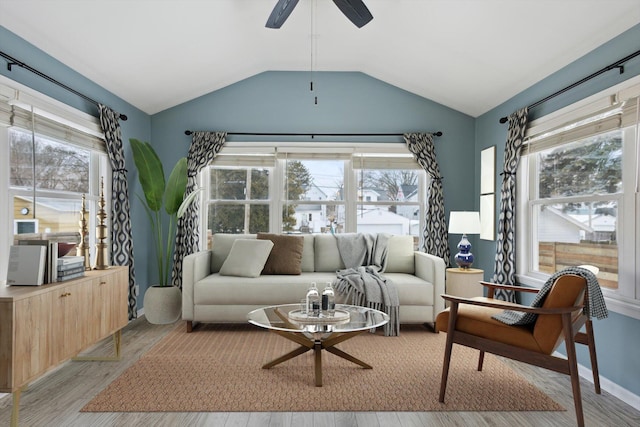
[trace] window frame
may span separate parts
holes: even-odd
[[[637,123],[637,104],[635,107],[634,122],[630,122],[629,114],[622,111],[619,127],[623,133],[622,181],[624,189],[618,193],[602,195],[587,195],[576,197],[561,197],[550,199],[541,199],[537,197],[537,164],[534,159],[535,153],[529,155],[526,149],[532,135],[539,135],[560,125],[600,111],[605,111],[620,102],[640,95],[640,76],[638,76],[562,109],[533,121],[528,128],[523,154],[517,174],[517,207],[518,211],[516,229],[517,259],[516,276],[519,283],[540,288],[550,276],[533,270],[533,255],[537,243],[535,219],[532,215],[534,206],[551,201],[604,200],[615,200],[618,204],[617,240],[618,244],[618,290],[602,288],[609,309],[624,315],[640,319],[640,266],[635,260],[640,253],[640,197],[638,193],[640,182],[638,171],[640,167],[640,123]],[[632,102],[640,104],[637,98]]]
[[[393,156],[403,160],[397,162],[395,169],[402,169],[402,166],[410,165],[418,174],[418,202],[364,202],[365,205],[406,205],[417,206],[419,210],[419,231],[425,227],[427,174],[417,163],[404,143],[364,143],[354,142],[314,143],[312,148],[308,142],[269,142],[227,142],[213,162],[199,173],[199,181],[205,190],[206,198],[210,194],[208,186],[210,168],[216,167],[218,159],[222,157],[219,166],[224,167],[235,157],[238,165],[241,161],[234,156],[239,153],[246,155],[253,150],[257,158],[247,157],[247,164],[258,164],[260,156],[274,156],[275,160],[270,179],[271,190],[270,195],[270,232],[282,232],[282,211],[287,203],[284,186],[285,160],[323,160],[344,161],[344,191],[343,200],[332,201],[324,200],[320,201],[308,200],[304,204],[319,204],[336,203],[345,205],[345,227],[343,232],[357,232],[357,211],[362,202],[357,200],[358,168],[354,159],[360,156],[375,155],[386,160],[389,169],[394,165]],[[207,235],[207,219],[205,213],[200,218],[200,235]],[[206,212],[211,199],[205,199],[201,205],[201,214]],[[423,239],[420,231],[416,237]],[[201,239],[202,245],[205,239]]]
[[[10,160],[9,131],[13,129],[30,134],[28,115],[33,113],[37,116],[35,132],[36,136],[89,151],[89,188],[85,196],[87,202],[89,242],[92,259],[95,255],[97,217],[100,192],[104,190],[105,210],[109,215],[111,211],[111,169],[103,135],[98,118],[92,116],[4,77],[0,75],[0,164],[0,187],[9,189],[0,193],[0,203],[4,208],[3,220],[0,224],[0,240],[4,246],[2,252],[8,254],[8,250],[14,239],[14,218],[13,209],[15,196],[33,197],[34,191],[30,188],[10,187]],[[68,199],[81,201],[82,194],[68,191],[41,189],[35,191],[36,201],[39,197]],[[7,264],[5,259],[0,266],[0,278],[6,278]],[[107,221],[107,243],[110,247],[110,235],[111,223]],[[43,229],[38,232],[44,234]]]

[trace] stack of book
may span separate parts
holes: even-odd
[[[85,272],[84,261],[84,256],[64,256],[57,259],[57,281],[60,282],[84,276]]]

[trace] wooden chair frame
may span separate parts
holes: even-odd
[[[447,335],[442,374],[439,401],[444,404],[452,348],[454,343],[474,348],[480,351],[477,371],[481,371],[485,352],[491,353],[522,362],[541,367],[557,372],[569,375],[571,379],[577,423],[580,427],[584,426],[584,420],[577,362],[575,343],[587,345],[589,349],[595,390],[597,394],[601,394],[594,337],[591,320],[582,313],[583,305],[577,306],[553,308],[539,308],[521,305],[506,304],[499,300],[492,301],[467,299],[445,294],[443,298],[450,303]],[[566,359],[533,351],[512,345],[502,343],[456,330],[456,324],[459,304],[467,304],[511,310],[537,314],[551,314],[562,315],[563,335],[567,353]],[[538,293],[538,289],[496,284],[487,282],[479,282],[488,289],[488,298],[493,298],[495,289],[504,289],[520,292]],[[579,332],[583,325],[586,329],[586,333]],[[585,299],[588,291],[585,283]],[[574,315],[579,311],[579,316]]]

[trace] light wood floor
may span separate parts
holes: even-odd
[[[143,317],[130,323],[123,331],[123,359],[117,362],[69,362],[35,382],[21,396],[19,426],[67,427],[146,426],[197,426],[234,427],[238,426],[327,427],[339,426],[352,427],[398,426],[402,427],[419,426],[574,426],[575,420],[569,377],[511,361],[505,361],[567,409],[561,412],[437,412],[281,413],[80,413],[80,409],[164,335],[172,326],[150,325]],[[592,384],[583,380],[581,385],[586,422],[588,426],[640,426],[640,412],[605,392],[599,396],[594,393]],[[12,401],[10,394],[0,400],[0,425],[9,426]],[[113,340],[107,339],[91,350],[89,354],[111,354]]]

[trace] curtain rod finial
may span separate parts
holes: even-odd
[[[443,132],[439,131],[438,131],[434,133],[434,136],[439,137],[443,135]]]
[[[124,121],[127,121],[128,119],[128,117],[124,114],[120,114],[120,119]]]
[[[502,124],[506,123],[508,120],[508,118],[507,117],[504,117],[500,118],[499,122]]]
[[[184,130],[186,131],[184,132],[186,136],[187,134],[187,136],[192,135],[193,132],[189,130]]]

